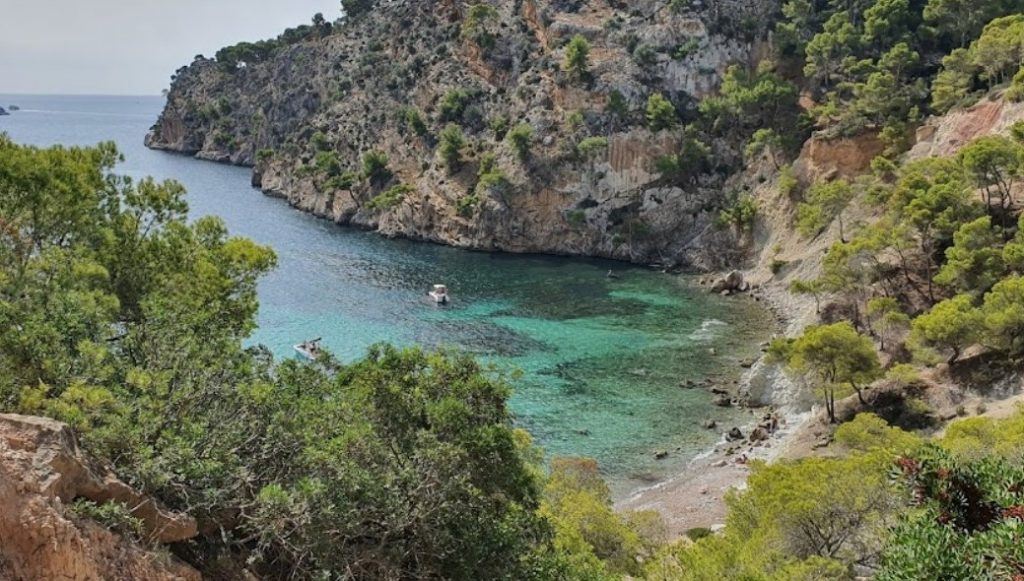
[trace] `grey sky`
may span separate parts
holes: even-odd
[[[0,5],[0,93],[125,94],[157,94],[169,84],[170,75],[180,66],[191,62],[193,56],[200,53],[210,56],[221,47],[244,40],[256,40],[275,36],[286,28],[308,22],[316,12],[322,12],[329,21],[340,16],[340,0],[1,0]]]

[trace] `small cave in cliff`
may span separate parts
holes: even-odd
[[[608,215],[608,222],[610,226],[614,227],[623,225],[628,220],[634,217],[638,214],[641,207],[641,202],[635,201],[610,211]]]

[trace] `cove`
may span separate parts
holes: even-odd
[[[510,404],[519,424],[530,431],[549,456],[596,457],[617,496],[673,475],[719,439],[719,433],[702,429],[702,420],[712,418],[722,426],[745,422],[741,411],[713,407],[708,391],[680,387],[687,381],[737,381],[740,361],[755,356],[773,328],[772,317],[755,302],[706,295],[692,279],[606,261],[483,253],[381,237],[314,218],[250,188],[248,170],[145,149],[141,140],[163,106],[160,97],[79,97],[0,95],[0,103],[18,104],[22,110],[0,120],[0,129],[20,143],[90,145],[109,139],[117,143],[126,158],[118,170],[131,176],[178,180],[188,188],[192,216],[215,215],[222,217],[232,232],[274,247],[280,266],[261,283],[259,326],[251,341],[267,345],[277,357],[292,357],[292,344],[317,336],[343,360],[355,359],[376,342],[456,348],[472,353],[510,380],[515,390]],[[448,284],[453,304],[439,308],[424,297],[432,283]],[[654,458],[659,451],[669,452],[664,460]]]

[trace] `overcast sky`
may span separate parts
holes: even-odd
[[[1,0],[0,5],[0,93],[99,94],[155,95],[168,86],[171,74],[199,53],[211,56],[220,48],[243,40],[256,40],[275,36],[286,28],[310,21],[313,14],[321,11],[329,21],[340,17],[340,0]]]

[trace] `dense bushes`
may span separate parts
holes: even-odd
[[[860,330],[874,331],[862,315],[872,300],[889,297],[893,312],[914,319],[908,345],[923,362],[943,357],[954,363],[965,349],[976,344],[1013,359],[1024,347],[1016,338],[1024,312],[1018,304],[1021,294],[1020,276],[1024,274],[1022,224],[1017,224],[1015,193],[1024,170],[1024,146],[1008,137],[988,136],[966,145],[956,158],[919,160],[900,167],[879,163],[877,176],[860,179],[854,188],[842,181],[815,185],[800,210],[800,224],[809,234],[841,215],[841,210],[857,196],[881,209],[883,216],[878,222],[860,229],[852,239],[835,243],[825,257],[822,277],[807,283],[820,291],[838,293],[838,302],[847,306]]]
[[[0,151],[0,410],[54,416],[76,427],[89,451],[113,463],[123,477],[171,505],[207,521],[220,532],[200,540],[204,554],[241,553],[255,570],[271,578],[300,577],[502,579],[576,578],[570,557],[554,548],[550,524],[540,515],[541,489],[537,454],[524,434],[513,429],[506,405],[508,386],[483,374],[479,366],[467,357],[379,347],[361,361],[345,366],[326,358],[315,366],[289,361],[275,366],[263,348],[243,349],[242,342],[255,326],[257,278],[274,265],[274,253],[247,240],[230,237],[215,218],[188,222],[182,188],[174,183],[134,182],[109,174],[118,156],[112,146],[84,149],[18,147],[2,137]]]
[[[921,3],[904,0],[879,0],[847,3],[790,0],[783,5],[784,20],[776,27],[776,47],[784,59],[804,63],[804,72],[821,103],[815,111],[819,126],[841,134],[854,134],[866,129],[879,130],[890,146],[890,155],[906,147],[908,130],[919,120],[928,104],[929,86],[935,78],[932,102],[940,113],[955,105],[975,89],[991,87],[1011,78],[1021,66],[1011,57],[1021,38],[1013,23],[1019,16],[993,22],[983,35],[982,28],[995,18],[1022,12],[1024,4],[1017,0],[984,0],[976,3],[959,0],[930,0]],[[941,74],[933,64],[947,54]],[[984,38],[967,50],[966,46],[980,35]]]
[[[279,50],[288,46],[309,40],[321,38],[332,33],[333,25],[325,20],[321,13],[314,16],[312,24],[302,25],[295,28],[290,28],[276,38],[254,42],[243,42],[223,48],[215,54],[216,60],[223,70],[230,72],[245,66],[266,61],[273,57]],[[357,0],[344,0],[344,2],[354,2]],[[370,0],[358,0],[366,3]]]
[[[933,86],[933,107],[939,112],[944,112],[967,99],[975,91],[989,89],[1007,82],[1020,72],[1024,58],[1024,15],[1019,14],[994,20],[986,26],[980,37],[967,48],[957,49],[943,60],[943,69],[936,77]]]

